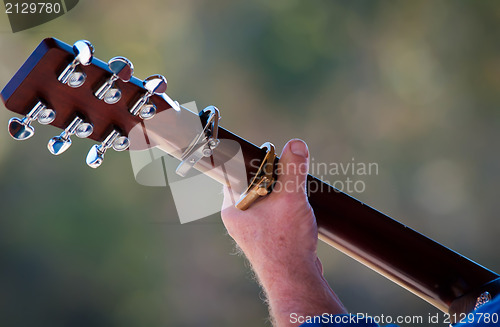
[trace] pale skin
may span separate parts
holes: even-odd
[[[256,202],[247,211],[239,211],[230,202],[231,196],[225,196],[224,210],[220,214],[230,236],[234,239],[249,261],[268,299],[273,325],[281,327],[301,325],[298,323],[292,323],[290,317],[292,313],[302,316],[316,316],[324,313],[335,314],[347,314],[346,310],[323,276],[322,266],[317,254],[318,231],[313,210],[309,204],[305,190],[305,184],[308,167],[309,154],[307,146],[302,140],[294,139],[287,143],[280,157],[281,167],[298,167],[298,169],[282,169],[278,177],[277,186],[272,193]]]

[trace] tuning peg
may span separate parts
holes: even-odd
[[[100,145],[93,145],[88,154],[86,159],[86,163],[92,168],[98,168],[102,163],[104,159],[104,156],[107,150],[112,147],[116,151],[123,151],[129,148],[130,142],[128,137],[121,135],[117,130],[113,130],[105,139]]]
[[[114,82],[120,79],[125,82],[129,81],[133,74],[133,64],[127,58],[121,57],[115,57],[110,59],[108,63],[109,68],[113,74],[105,83],[101,85],[95,93],[95,95],[99,100],[103,100],[109,104],[113,104],[119,101],[121,97],[121,90],[112,86],[114,86]]]
[[[37,103],[24,118],[20,119],[15,117],[10,119],[8,125],[8,129],[9,133],[14,139],[19,140],[25,140],[33,136],[35,132],[33,126],[29,123],[36,119],[41,124],[45,125],[49,124],[55,120],[56,114],[54,110],[50,109],[42,102],[38,101]]]
[[[177,112],[181,111],[181,108],[179,102],[173,100],[165,93],[159,95]]]
[[[80,40],[75,42],[73,46],[73,51],[75,54],[75,58],[63,71],[59,76],[58,79],[61,83],[66,84],[74,88],[80,87],[85,81],[86,77],[85,73],[77,69],[77,66],[80,65],[86,66],[90,64],[93,58],[94,48],[92,44],[88,41],[84,40]]]
[[[85,138],[91,135],[93,131],[93,125],[89,123],[84,122],[84,120],[77,116],[66,128],[61,134],[50,139],[47,146],[49,151],[54,155],[59,155],[64,152],[71,146],[72,142],[70,137],[75,134],[77,136],[81,138]]]
[[[143,86],[147,92],[140,97],[136,102],[130,109],[129,112],[135,116],[139,115],[143,119],[149,119],[153,117],[156,113],[156,106],[149,101],[150,97],[155,94],[160,95],[164,94],[167,88],[167,81],[165,77],[161,75],[152,75],[143,80]]]

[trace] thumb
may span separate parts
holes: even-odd
[[[299,139],[291,139],[285,146],[279,160],[277,172],[278,176],[278,179],[273,189],[273,193],[288,193],[305,194],[307,178],[309,167],[309,153],[308,148],[305,142]]]

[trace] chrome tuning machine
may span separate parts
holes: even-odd
[[[127,82],[131,79],[134,69],[132,62],[126,58],[122,57],[115,57],[110,59],[108,63],[108,67],[113,74],[108,80],[99,87],[95,93],[95,95],[98,99],[103,101],[109,104],[113,104],[117,102],[121,99],[121,90],[113,86],[118,79]]]
[[[102,163],[104,159],[104,155],[109,148],[112,148],[116,151],[123,151],[129,148],[130,142],[128,137],[121,135],[117,130],[113,130],[105,139],[101,144],[92,146],[87,156],[86,161],[87,165],[93,168],[98,168]]]
[[[189,170],[198,162],[203,158],[212,156],[214,149],[219,145],[218,132],[218,128],[220,117],[219,110],[214,106],[209,106],[200,112],[200,117],[208,115],[205,125],[201,133],[197,135],[181,156],[181,162],[175,171],[179,176],[185,177]]]
[[[86,66],[90,64],[93,58],[94,48],[92,44],[88,41],[84,40],[80,40],[75,42],[73,46],[73,52],[75,53],[75,57],[73,61],[65,68],[58,78],[59,82],[69,85],[71,87],[75,88],[79,87],[84,84],[86,78],[86,74],[82,71],[78,69],[78,65]]]
[[[84,122],[84,120],[78,116],[66,127],[66,128],[61,134],[50,139],[47,146],[49,151],[54,155],[59,155],[66,151],[70,147],[72,143],[71,138],[72,135],[76,135],[77,137],[84,138],[88,137],[92,134],[93,130],[93,125],[90,123]]]
[[[42,101],[38,101],[37,103],[29,112],[24,118],[20,119],[15,117],[10,119],[8,125],[8,129],[9,133],[14,139],[19,140],[25,140],[33,136],[35,132],[33,127],[30,123],[34,120],[38,120],[39,124],[45,125],[49,124],[53,122],[56,116],[56,114],[54,110],[48,108]]]
[[[132,115],[137,116],[145,120],[153,118],[156,113],[156,106],[148,100],[153,94],[160,95],[164,94],[167,88],[167,81],[165,77],[161,75],[152,75],[143,80],[143,86],[147,92],[141,96],[129,110]]]

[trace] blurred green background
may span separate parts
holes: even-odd
[[[450,247],[496,271],[500,271],[498,251],[498,193],[500,158],[497,144],[500,134],[500,1],[281,1],[221,1],[108,1],[86,0],[62,17],[33,29],[12,34],[5,12],[0,14],[0,86],[4,86],[44,36],[54,36],[70,44],[79,39],[89,39],[96,47],[96,56],[105,61],[120,54],[134,62],[136,74],[141,79],[154,73],[164,74],[169,81],[169,95],[183,103],[195,100],[200,108],[213,104],[221,108],[224,127],[257,144],[272,140],[280,150],[288,139],[299,136],[308,142],[315,162],[377,162],[379,175],[363,176],[367,191],[352,195]],[[169,189],[139,186],[134,180],[128,154],[109,152],[102,167],[93,171],[83,162],[92,141],[76,139],[71,149],[61,157],[53,158],[46,149],[47,139],[59,133],[55,128],[36,126],[37,134],[26,142],[14,142],[4,129],[0,142],[0,325],[20,327],[44,326],[270,326],[262,296],[243,258],[237,256],[218,215],[180,226]],[[438,312],[431,306],[330,247],[320,243],[319,250],[328,280],[350,311],[379,315],[427,315]],[[0,126],[6,126],[11,113],[6,110],[0,111]]]

